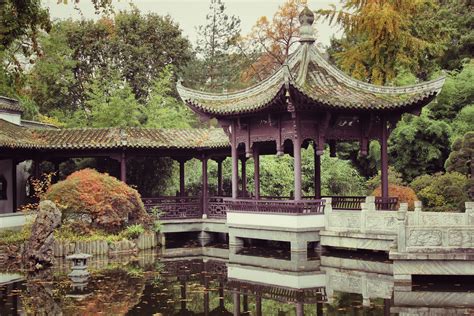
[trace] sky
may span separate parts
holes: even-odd
[[[180,26],[184,34],[195,45],[197,36],[196,27],[206,23],[205,15],[207,15],[210,0],[132,0],[133,4],[140,9],[143,13],[151,12],[163,15],[169,14]],[[225,0],[227,14],[238,16],[241,20],[242,34],[248,34],[259,17],[263,16],[272,17],[284,0]],[[69,18],[80,19],[81,15],[78,10],[74,8],[74,0],[67,1],[67,4],[61,3],[58,4],[58,0],[42,0],[43,5],[49,8],[52,19],[65,19]],[[321,22],[317,22],[316,27],[318,32],[317,41],[325,45],[329,45],[330,38],[334,35],[339,36],[341,33],[338,27],[328,25],[328,23]],[[90,0],[80,0],[77,6],[80,10],[85,18],[93,19],[98,17],[95,13],[94,9]],[[328,8],[330,4],[338,4],[339,0],[308,0],[308,5],[311,9],[315,10],[323,8]],[[130,0],[114,0],[113,3],[116,10],[128,9],[130,6]]]

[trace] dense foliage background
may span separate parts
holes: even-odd
[[[25,117],[66,127],[97,127],[120,126],[173,127],[183,128],[203,126],[177,97],[175,85],[178,76],[185,79],[185,85],[213,91],[229,91],[248,86],[270,75],[295,48],[298,37],[297,18],[301,8],[296,0],[282,0],[282,5],[272,17],[260,17],[249,34],[242,34],[239,18],[228,14],[224,1],[210,0],[206,24],[198,27],[199,39],[194,46],[183,36],[178,24],[171,17],[150,13],[144,14],[135,8],[115,13],[109,0],[93,0],[100,18],[93,20],[51,20],[39,0],[7,0],[0,3],[0,21],[0,94],[20,99],[26,109]],[[405,115],[393,131],[389,141],[391,184],[411,187],[428,208],[445,211],[460,210],[463,202],[474,195],[473,175],[474,109],[474,6],[470,0],[344,0],[341,10],[332,7],[316,12],[318,18],[327,20],[344,31],[342,38],[334,38],[327,50],[331,61],[348,74],[358,79],[378,84],[393,85],[407,85],[437,77],[445,70],[448,79],[439,97],[424,109],[420,116]],[[380,146],[372,141],[368,157],[360,158],[357,144],[350,143],[338,144],[337,158],[322,156],[323,193],[351,195],[371,193],[378,181]],[[178,189],[176,163],[168,159],[144,159],[130,161],[128,179],[145,195],[174,194]],[[262,162],[262,195],[292,195],[293,182],[291,157],[263,157]],[[67,161],[61,165],[61,177],[86,166],[113,174],[118,172],[116,163],[109,160],[80,159]],[[312,149],[310,145],[303,153],[304,192],[312,195]],[[200,175],[199,161],[193,160],[187,163],[187,182],[190,193],[199,191]],[[230,187],[230,159],[224,162],[226,190]],[[211,190],[215,191],[217,167],[210,163]],[[250,191],[252,187],[252,160],[247,163]]]

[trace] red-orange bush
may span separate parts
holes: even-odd
[[[73,173],[64,180],[57,183],[50,187],[43,198],[54,201],[63,212],[63,220],[84,222],[90,223],[91,227],[100,228],[110,232],[118,231],[123,228],[127,224],[141,223],[148,224],[150,220],[139,194],[136,190],[131,188],[122,182],[107,174],[102,174],[92,169],[85,169]]]
[[[399,203],[408,203],[408,206],[410,210],[414,209],[414,202],[418,200],[418,199],[414,190],[408,187],[403,186],[399,185],[389,184],[389,196],[392,197],[398,197],[399,201]],[[381,196],[381,187],[379,186],[373,191],[372,195],[375,196]]]

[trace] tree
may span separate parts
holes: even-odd
[[[21,48],[28,56],[32,53],[31,48],[34,52],[38,52],[37,36],[42,29],[48,30],[51,27],[48,10],[42,7],[40,0],[5,0],[0,2],[0,51],[3,51],[7,49],[16,41],[25,37],[29,37],[21,47]]]
[[[410,181],[422,174],[443,171],[444,163],[449,154],[450,138],[451,128],[447,123],[430,119],[427,111],[423,111],[422,115],[418,117],[410,115],[405,115],[392,133],[389,139],[389,152],[391,161],[396,170],[402,174],[405,181]]]
[[[460,173],[466,176],[469,176],[474,179],[474,131],[466,133],[461,139],[461,137],[455,140],[452,146],[452,151],[449,156],[445,163],[445,167],[446,171],[451,172],[455,171]]]
[[[452,138],[462,137],[469,132],[474,132],[474,104],[472,104],[463,108],[458,114],[455,119],[452,123],[453,133]]]
[[[428,106],[430,110],[430,117],[434,119],[439,119],[450,123],[462,109],[466,106],[474,103],[474,60],[469,61],[471,62],[465,63],[461,71],[454,71],[450,73],[443,87],[443,89],[437,98],[436,102],[433,102]]]
[[[149,96],[149,100],[144,108],[144,113],[146,117],[146,122],[144,126],[156,128],[188,128],[196,122],[190,110],[175,98],[172,94],[174,90],[173,72],[171,71],[171,67],[165,67],[164,69],[154,81],[153,88]]]
[[[130,127],[139,126],[142,115],[141,106],[137,101],[130,87],[126,81],[119,80],[118,76],[108,80],[100,77],[96,79],[89,85],[86,93],[87,97],[85,103],[86,107],[84,115],[88,118],[87,122],[93,127]]]
[[[265,16],[258,19],[250,34],[241,40],[239,45],[254,49],[254,51],[247,51],[247,56],[254,56],[257,58],[244,73],[243,78],[248,81],[253,79],[262,80],[270,75],[284,63],[299,39],[299,25],[298,18],[302,7],[297,0],[286,0],[284,4],[280,6],[271,21]]]
[[[433,30],[424,34],[418,34],[415,21],[417,16],[433,4],[431,0],[344,0],[343,10],[337,10],[335,6],[329,9],[316,12],[332,24],[339,24],[345,32],[344,39],[339,42],[339,51],[335,52],[333,56],[343,70],[360,80],[369,81],[376,84],[383,84],[393,79],[396,75],[396,68],[400,67],[408,69],[415,74],[424,70],[420,68],[421,61],[425,60],[427,56],[438,56],[442,53],[443,43],[442,36]]]
[[[235,52],[235,43],[240,34],[240,19],[233,15],[229,16],[226,12],[226,7],[224,1],[220,0],[210,0],[209,11],[206,16],[207,24],[197,27],[198,37],[196,51],[199,57],[204,60],[202,72],[206,78],[206,83],[210,89],[222,88],[226,88],[229,81],[232,81],[228,77],[233,74],[225,71],[227,69],[231,69],[229,62],[229,56]]]

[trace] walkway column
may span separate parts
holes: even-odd
[[[293,140],[294,156],[294,200],[297,201],[301,200],[302,196],[302,187],[301,180],[302,182],[301,169],[301,142],[299,138],[299,137]]]
[[[203,156],[202,161],[202,195],[201,193],[202,200],[203,214],[203,218],[207,218],[208,206],[208,176],[207,172],[208,168],[208,158],[205,156]]]
[[[223,182],[222,169],[222,165],[223,161],[224,160],[221,159],[217,160],[217,186],[218,196],[223,196]]]
[[[260,166],[259,153],[259,149],[257,144],[254,144],[253,149],[254,170],[254,195],[256,200],[260,199]]]
[[[246,166],[246,162],[247,158],[246,157],[242,157],[244,158],[241,158],[241,168],[242,166],[241,174],[242,196],[243,198],[247,197],[247,185]]]
[[[262,300],[261,296],[257,294],[255,298],[256,310],[256,316],[262,316]]]
[[[224,297],[224,285],[222,281],[220,281],[219,284],[219,306],[222,310],[225,306]]]
[[[186,283],[185,281],[181,281],[180,285],[181,299],[181,310],[185,310],[187,309],[186,290]]]
[[[314,182],[315,198],[320,200],[321,196],[321,156],[317,154],[317,146],[315,142],[314,144]]]
[[[60,161],[59,160],[55,160],[53,161],[54,169],[54,175],[52,181],[52,183],[57,183],[59,180],[60,165]]]
[[[297,302],[296,305],[296,315],[299,316],[304,316],[304,303],[302,302]]]
[[[126,183],[126,156],[125,152],[122,152],[120,159],[120,180],[125,183]]]
[[[231,142],[232,150],[231,148],[232,162],[232,198],[237,200],[238,196],[238,154],[237,147],[236,130],[236,126],[235,122],[232,122],[231,129]]]
[[[240,295],[238,291],[236,290],[233,294],[234,312],[234,316],[240,316]]]
[[[388,147],[387,143],[388,137],[387,125],[387,121],[385,117],[382,117],[381,120],[381,182],[382,194],[382,198],[388,198],[389,194],[388,189]]]
[[[12,159],[12,169],[11,167],[12,172],[11,176],[12,182],[11,184],[12,188],[12,212],[16,212],[17,210],[17,163],[16,159]]]
[[[183,159],[184,160],[179,160],[179,175],[180,181],[179,192],[180,196],[184,196],[186,195],[185,188],[185,162],[187,162]]]

